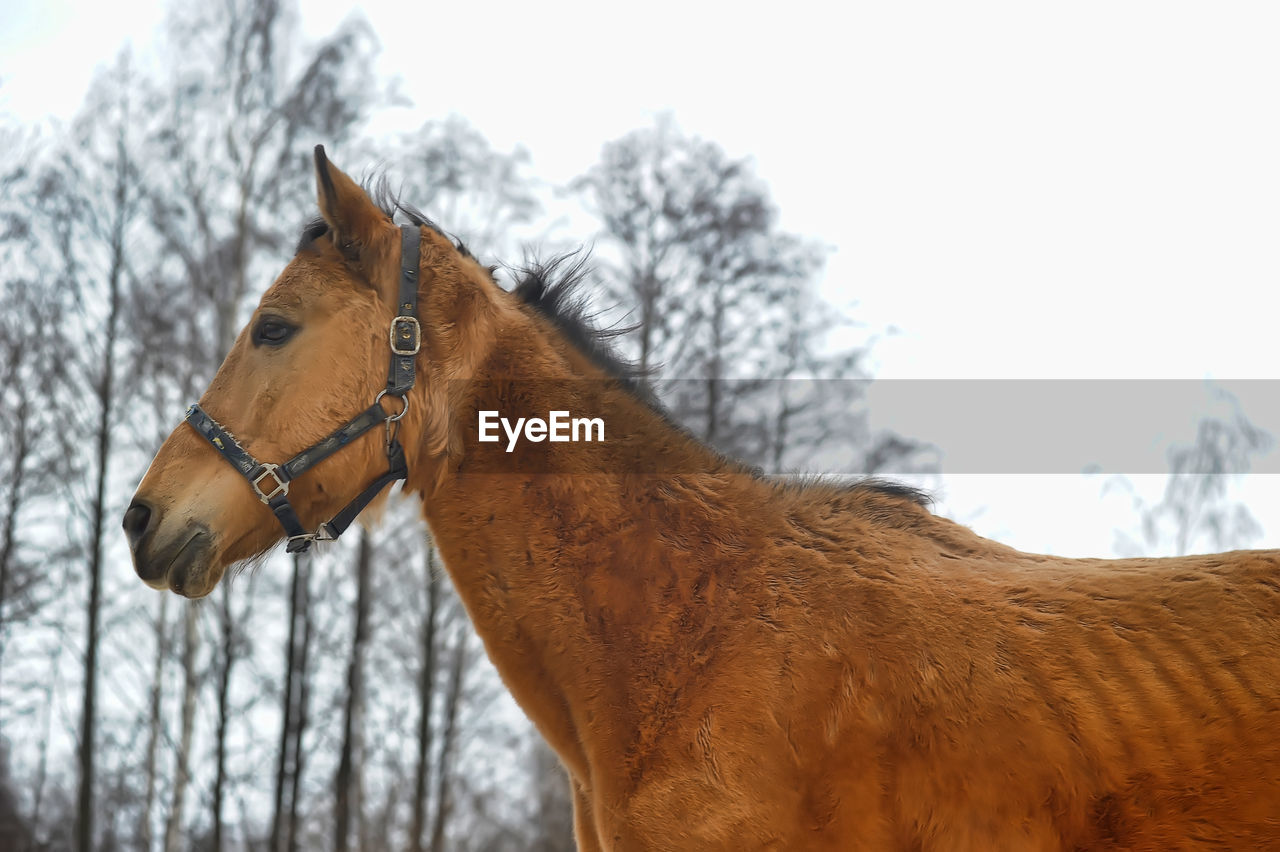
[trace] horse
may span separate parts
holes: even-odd
[[[499,674],[568,771],[580,850],[1047,850],[1280,848],[1280,551],[1251,551],[1161,559],[1070,559],[1019,552],[934,514],[920,491],[874,478],[850,483],[770,478],[717,454],[666,418],[586,319],[568,269],[536,271],[511,290],[435,225],[399,201],[380,203],[315,149],[319,212],[200,399],[160,448],[123,518],[136,572],[146,584],[194,599],[209,594],[226,571],[287,539],[291,551],[334,537],[396,478],[418,500],[444,564]],[[507,418],[568,411],[604,421],[604,440],[542,441],[526,420],[521,442],[481,440],[496,411]]]

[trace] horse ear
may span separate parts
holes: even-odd
[[[363,189],[327,159],[323,146],[317,145],[314,153],[316,172],[318,201],[321,214],[332,232],[334,243],[348,260],[358,263],[369,258],[379,239],[392,223],[388,216],[375,205]]]

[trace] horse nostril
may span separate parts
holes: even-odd
[[[129,542],[131,549],[136,549],[139,542],[145,534],[152,514],[151,508],[140,501],[134,501],[124,514],[123,527]]]

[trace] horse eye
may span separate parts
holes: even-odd
[[[255,345],[279,346],[286,342],[297,331],[296,327],[278,317],[266,316],[259,320],[253,331],[253,341]]]

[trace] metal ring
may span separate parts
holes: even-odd
[[[402,410],[398,413],[393,415],[387,415],[387,421],[399,421],[406,414],[409,407],[409,400],[407,395],[401,395],[397,394],[393,395],[402,402],[403,406]],[[383,397],[387,396],[389,392],[384,389],[377,394],[374,404],[379,406]]]

